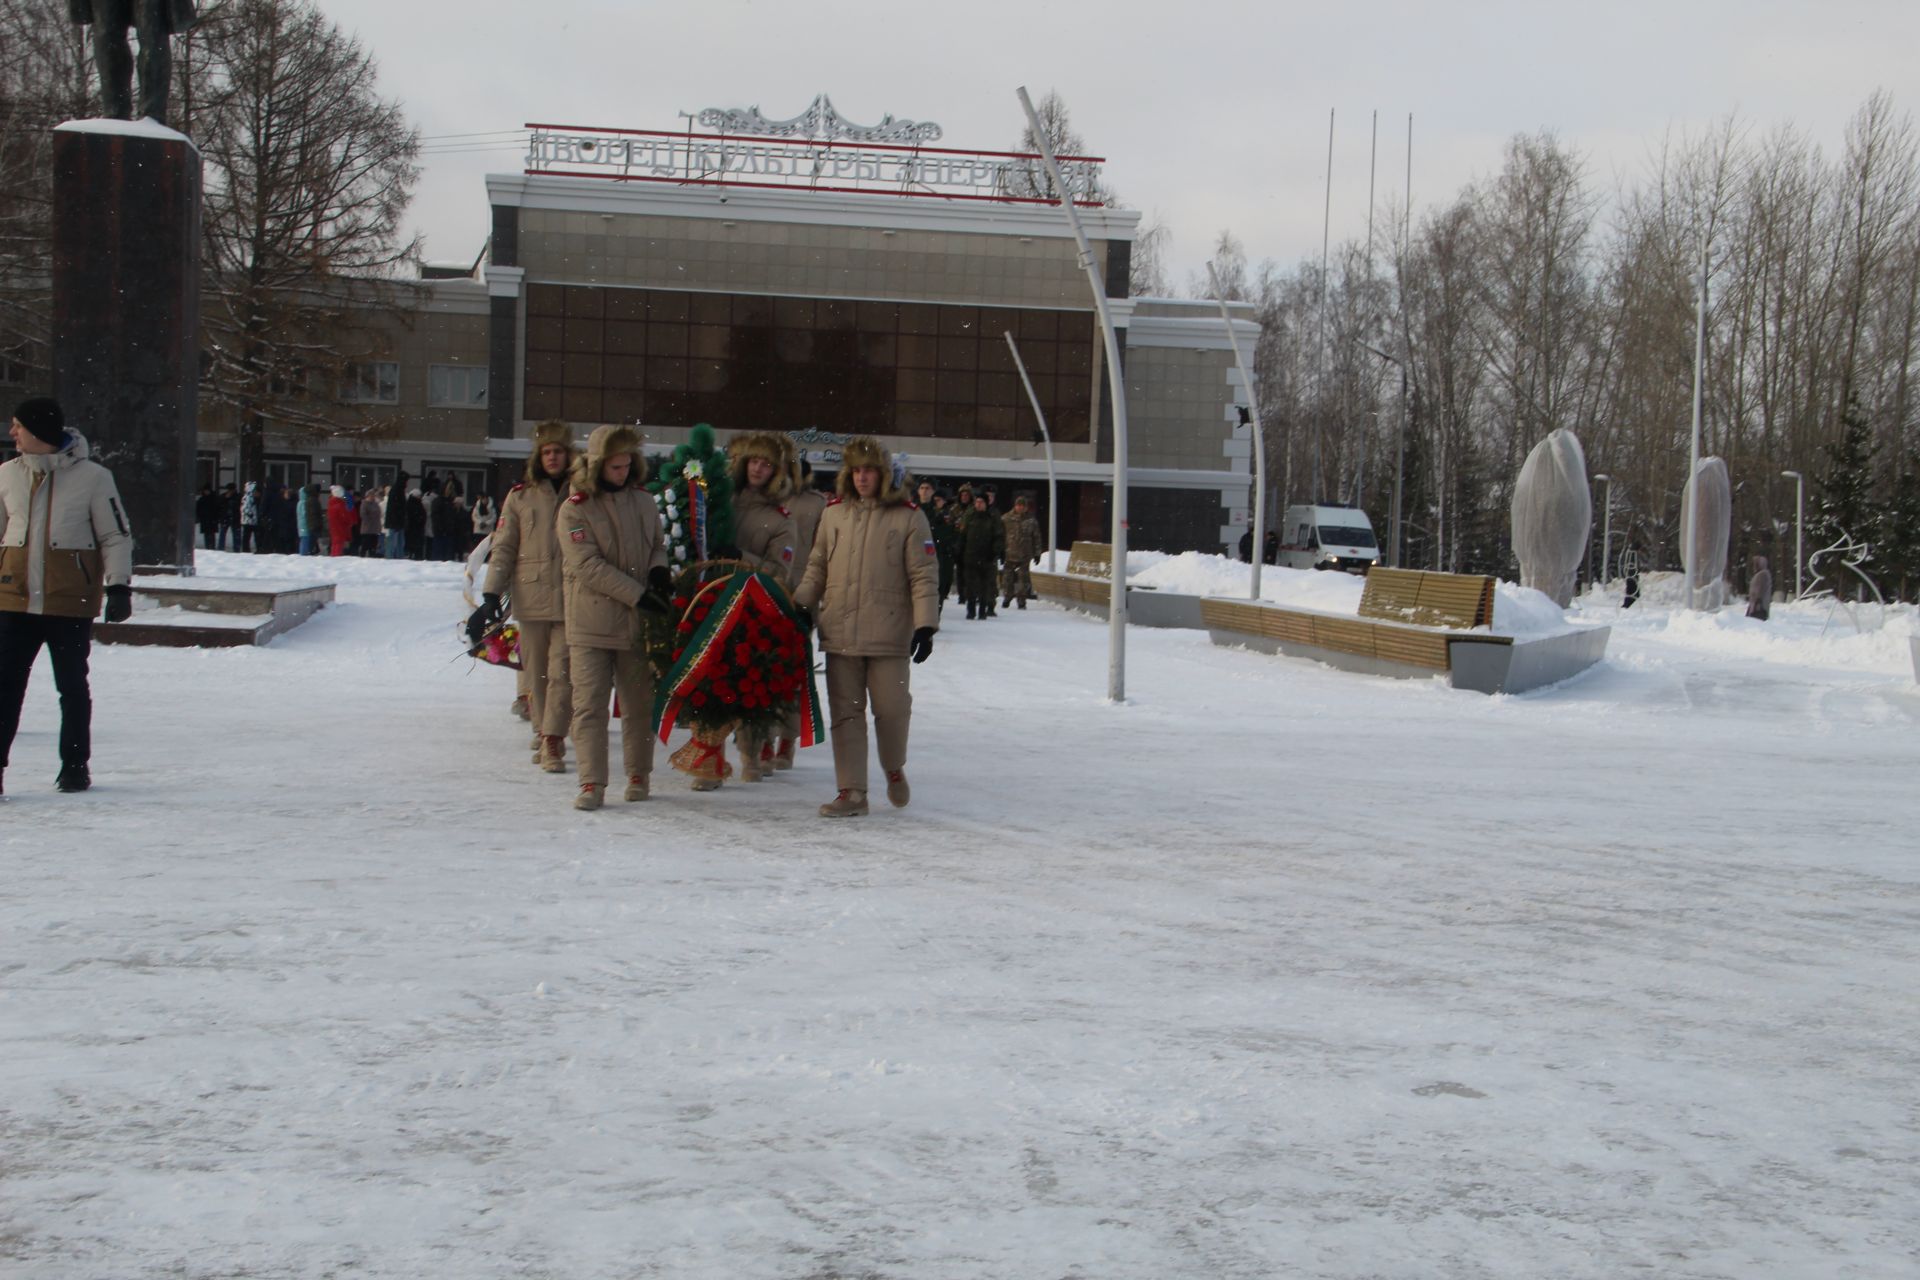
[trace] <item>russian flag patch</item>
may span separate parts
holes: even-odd
[[[926,540],[923,545],[926,554],[931,556],[936,554],[936,543],[932,540]]]

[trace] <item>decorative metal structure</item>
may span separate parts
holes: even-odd
[[[701,110],[695,117],[699,126],[725,133],[747,134],[768,138],[802,138],[810,140],[915,145],[939,141],[944,129],[936,123],[897,119],[889,113],[873,126],[855,124],[841,116],[826,94],[819,94],[801,114],[785,120],[768,120],[757,105],[745,108],[710,108]]]

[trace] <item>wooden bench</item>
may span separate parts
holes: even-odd
[[[1358,612],[1361,617],[1386,622],[1456,629],[1469,629],[1491,626],[1493,619],[1494,582],[1491,577],[1374,567],[1367,575]]]
[[[1071,546],[1066,573],[1050,573],[1035,568],[1029,573],[1036,595],[1072,607],[1107,606],[1110,600],[1112,567],[1112,544],[1076,541]]]

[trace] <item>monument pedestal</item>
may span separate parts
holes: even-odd
[[[89,439],[94,457],[113,472],[132,525],[137,562],[193,573],[199,350],[199,280],[202,183],[201,156],[186,136],[150,121],[92,120],[61,124],[54,136],[52,327],[53,390],[71,427]]]

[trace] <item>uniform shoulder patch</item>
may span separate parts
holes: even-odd
[[[577,492],[570,495],[568,499],[569,503],[582,503],[586,501],[588,496],[587,494]]]
[[[791,512],[788,506],[784,505],[778,505],[777,509],[782,516],[790,516]]]
[[[571,541],[578,543],[584,543],[587,539],[587,534],[585,529],[581,527],[575,527],[570,529],[569,534]]]
[[[523,490],[527,487],[525,482],[515,483],[510,489],[509,493],[516,493]]]
[[[829,507],[840,505],[843,501],[842,496],[836,495],[828,500],[827,505]]]

